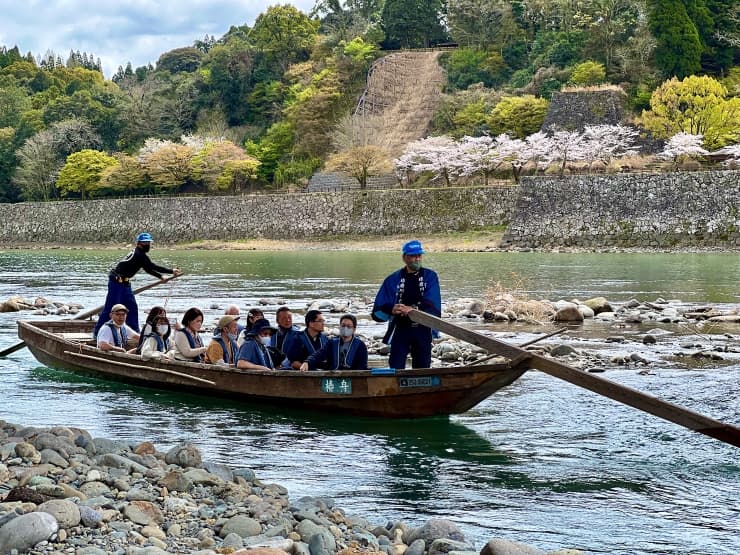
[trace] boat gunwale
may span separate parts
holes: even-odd
[[[128,353],[106,352],[96,347],[62,337],[59,332],[55,333],[42,328],[44,324],[55,324],[69,321],[65,320],[18,320],[18,326],[28,329],[30,333],[41,335],[57,343],[66,345],[69,351],[87,352],[99,357],[109,359],[112,363],[121,362],[135,362],[142,366],[157,368],[176,368],[205,371],[207,373],[219,373],[260,376],[285,377],[326,377],[339,378],[343,377],[364,378],[405,377],[424,376],[431,372],[448,375],[497,371],[522,371],[521,365],[513,365],[509,362],[474,365],[395,369],[386,374],[377,372],[373,373],[373,369],[363,370],[314,370],[302,372],[291,369],[275,369],[269,370],[241,369],[214,364],[188,362],[175,359],[145,359],[140,355]]]

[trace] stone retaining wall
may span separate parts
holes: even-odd
[[[327,192],[347,190],[361,189],[359,181],[354,177],[345,174],[329,172],[320,172],[313,175],[310,180],[307,187],[307,192]],[[389,174],[378,176],[370,176],[367,180],[366,189],[394,189],[399,187],[399,181],[394,175]]]
[[[502,246],[537,248],[563,246],[584,247],[627,247],[666,248],[686,246],[740,248],[740,171],[682,172],[659,174],[632,174],[601,176],[573,176],[562,178],[537,177],[522,180],[522,189]]]
[[[621,247],[666,248],[689,246],[729,248],[740,248],[740,171],[727,171],[524,178],[520,187],[482,187],[378,190],[214,197],[151,198],[8,204],[0,205],[0,245],[43,243],[128,243],[139,230],[151,231],[159,243],[260,238],[314,238],[350,235],[424,234],[482,229],[507,225],[502,246],[517,248],[579,247],[588,248]]]
[[[571,130],[583,130],[586,125],[595,125],[600,124],[615,125],[624,121],[627,111],[625,107],[627,96],[622,89],[590,90],[558,92],[553,93],[542,128],[543,131]]]
[[[126,243],[141,230],[151,231],[158,242],[170,243],[203,240],[231,240],[255,238],[293,239],[348,235],[385,235],[407,233],[428,233],[479,229],[506,224],[516,201],[517,187],[471,187],[465,188],[406,189],[357,191],[236,196],[232,197],[173,197],[7,204],[1,206],[0,244],[27,243]]]

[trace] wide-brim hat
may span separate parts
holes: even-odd
[[[260,334],[263,330],[268,329],[273,333],[277,332],[277,328],[271,326],[267,319],[262,318],[255,321],[252,326],[249,330],[246,335],[251,336],[255,336]]]
[[[239,320],[241,316],[233,315],[224,315],[219,319],[218,324],[218,328],[221,329],[227,326],[234,321]]]

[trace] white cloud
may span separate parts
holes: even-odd
[[[124,66],[130,61],[134,67],[156,62],[161,54],[175,48],[192,45],[195,40],[202,39],[206,34],[220,37],[233,25],[253,24],[258,15],[272,5],[290,3],[306,13],[315,5],[315,0],[293,0],[287,3],[276,0],[168,0],[154,1],[142,0],[89,2],[80,0],[58,0],[52,2],[0,0],[0,44],[10,48],[17,45],[23,54],[30,51],[36,56],[43,55],[50,49],[66,60],[70,50],[85,52],[101,59],[106,77],[110,77],[119,65]]]

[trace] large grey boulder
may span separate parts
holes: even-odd
[[[80,523],[81,518],[79,509],[77,505],[71,501],[63,499],[53,499],[39,505],[37,511],[44,512],[53,516],[61,528],[66,529],[76,526]]]
[[[245,538],[259,535],[262,531],[261,524],[255,519],[242,515],[236,515],[228,520],[221,529],[220,533],[220,537],[225,538],[230,534],[234,533],[239,535],[241,538]]]
[[[446,538],[461,542],[465,541],[464,536],[456,524],[448,520],[442,519],[430,519],[421,527],[410,530],[408,534],[403,536],[404,542],[408,545],[412,544],[415,540],[420,539],[424,540],[426,545],[431,545],[434,540]]]
[[[480,555],[545,555],[545,551],[526,544],[499,538],[496,538],[489,541],[483,548],[480,553]]]
[[[168,464],[172,464],[180,466],[184,468],[191,467],[200,467],[202,464],[202,460],[200,452],[197,447],[189,443],[184,443],[174,447],[167,452],[165,456],[165,462]]]
[[[603,312],[613,312],[613,309],[605,297],[598,297],[589,299],[582,303],[587,306],[593,310],[596,315]]]
[[[44,512],[34,512],[19,516],[6,523],[0,530],[0,553],[4,554],[14,550],[24,552],[42,541],[47,540],[55,533],[59,530],[59,525],[53,516]]]
[[[584,315],[579,309],[577,305],[569,305],[559,309],[555,314],[554,320],[558,322],[584,322]]]

